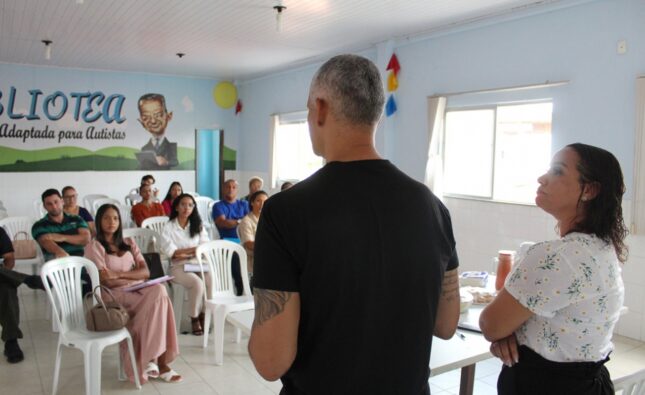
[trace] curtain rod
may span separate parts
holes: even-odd
[[[569,84],[569,80],[558,81],[552,82],[547,80],[543,83],[539,83],[528,85],[524,85],[507,87],[488,89],[456,92],[448,93],[435,94],[429,97],[431,98],[444,97],[448,97],[467,94],[472,94],[489,93],[511,91],[517,91],[531,89],[553,87],[565,85]]]

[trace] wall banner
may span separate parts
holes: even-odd
[[[94,171],[145,170],[195,170],[195,127],[216,125],[213,109],[215,105],[209,94],[216,81],[201,81],[193,79],[83,71],[36,69],[38,73],[24,71],[13,65],[0,65],[0,172]]]

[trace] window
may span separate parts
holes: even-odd
[[[448,109],[445,114],[444,159],[443,187],[446,195],[471,197],[509,202],[533,204],[537,185],[537,179],[548,167],[550,159],[552,102],[546,102],[491,106],[461,109]]]
[[[283,114],[274,116],[273,149],[273,173],[272,175],[273,187],[279,187],[284,181],[300,181],[308,177],[323,166],[323,159],[315,155],[312,149],[306,117],[306,112],[299,112],[297,113]]]

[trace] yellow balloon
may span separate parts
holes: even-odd
[[[222,108],[226,109],[230,108],[234,106],[237,100],[237,90],[234,84],[230,82],[224,81],[218,83],[213,90],[213,97],[216,104]]]

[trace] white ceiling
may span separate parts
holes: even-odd
[[[486,18],[543,8],[554,3],[573,3],[571,0],[283,0],[287,9],[283,12],[282,32],[277,32],[274,6],[279,0],[84,0],[83,4],[77,4],[77,0],[0,0],[0,62],[92,69],[143,72],[234,79],[246,79],[308,63],[338,52],[362,50],[383,41],[440,30]],[[48,62],[44,58],[43,39],[52,40],[52,58]],[[181,51],[187,55],[180,60],[176,54]]]

